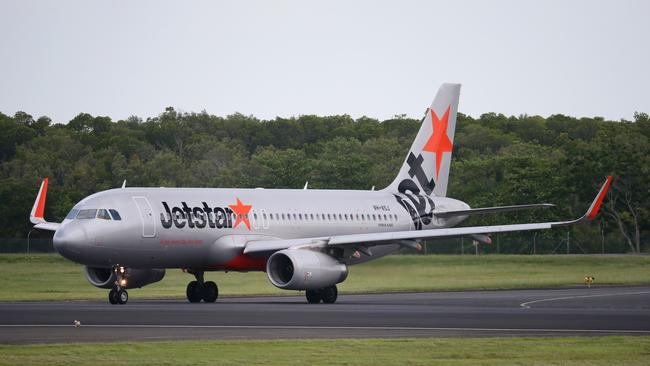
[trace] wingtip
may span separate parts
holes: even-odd
[[[585,216],[586,220],[593,220],[598,214],[603,201],[608,191],[610,185],[613,179],[613,176],[609,175],[601,187],[596,197],[589,208]]]
[[[30,217],[30,221],[35,224],[45,222],[44,218],[45,200],[46,202],[47,190],[49,181],[48,177],[45,177],[42,182],[31,212]]]

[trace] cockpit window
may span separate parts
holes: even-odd
[[[113,220],[121,220],[121,217],[119,213],[114,209],[109,209],[111,216],[112,214]]]
[[[111,218],[107,210],[105,209],[99,209],[97,214],[97,218],[101,219],[110,220],[111,220]]]
[[[97,209],[87,209],[85,210],[80,210],[78,213],[76,218],[79,219],[94,219],[96,215],[97,211]]]
[[[76,209],[73,208],[68,214],[65,219],[71,219],[69,220],[75,219],[75,218],[80,210]]]

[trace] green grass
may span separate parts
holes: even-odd
[[[340,287],[341,293],[450,290],[469,289],[492,289],[546,287],[581,285],[584,276],[589,275],[596,277],[596,285],[611,284],[650,284],[650,256],[590,256],[564,255],[530,256],[505,255],[463,256],[439,255],[424,256],[410,255],[396,255],[352,267],[348,278]],[[82,266],[68,261],[55,254],[1,254],[0,259],[0,301],[102,299],[106,298],[106,290],[94,288],[85,279]],[[278,290],[269,283],[264,273],[229,273],[218,272],[206,274],[207,279],[218,282],[221,296],[248,295],[295,294],[295,292]],[[184,298],[186,284],[194,277],[172,268],[162,281],[131,292],[133,298]]]
[[[195,341],[36,345],[16,346],[0,345],[0,365],[101,365],[105,364],[128,365],[320,365],[551,365],[648,365],[650,358],[650,337],[631,336],[625,337],[509,338],[376,339],[330,340],[273,340]]]

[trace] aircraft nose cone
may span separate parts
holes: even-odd
[[[63,227],[56,231],[53,240],[53,245],[56,251],[63,256],[69,259],[73,260],[81,254],[81,248],[86,242],[86,235],[84,231],[79,228],[69,227]]]

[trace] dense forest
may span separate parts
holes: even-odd
[[[0,238],[25,238],[30,228],[28,216],[42,177],[50,177],[46,219],[60,221],[78,200],[94,192],[120,186],[126,178],[128,186],[164,186],[302,188],[306,180],[311,188],[380,189],[390,183],[396,174],[419,127],[420,121],[400,115],[385,121],[364,117],[354,119],[346,115],[320,117],[312,115],[264,120],[240,114],[223,117],[203,113],[181,113],[170,107],[159,115],[145,120],[135,117],[115,122],[108,118],[81,113],[66,124],[55,123],[48,117],[35,118],[23,111],[11,116],[0,114]],[[607,252],[640,252],[649,250],[650,209],[650,119],[646,113],[636,113],[633,121],[606,121],[601,118],[577,118],[561,115],[547,117],[485,113],[477,119],[459,113],[452,161],[449,195],[468,202],[472,207],[546,202],[557,204],[555,208],[472,218],[466,222],[471,225],[571,219],[582,215],[606,176],[610,174],[616,178],[604,204],[604,211],[596,222],[548,232],[510,234],[501,243],[500,252],[530,252],[529,242],[546,238],[552,247],[570,234],[572,243],[583,252]]]

